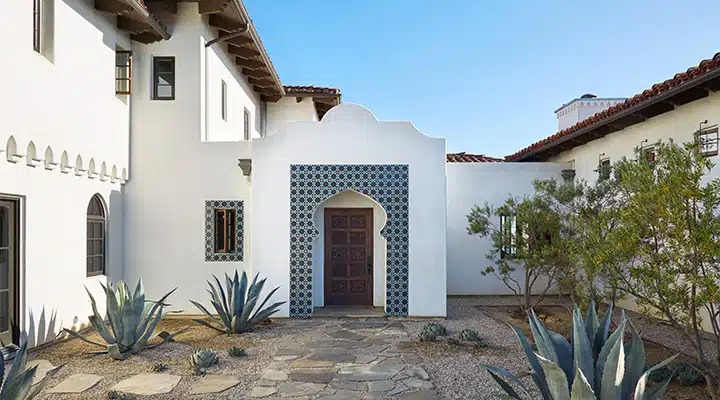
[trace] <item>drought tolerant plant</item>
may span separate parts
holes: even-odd
[[[109,400],[136,400],[137,398],[138,397],[132,394],[120,392],[112,390],[110,391],[109,391],[107,396]]]
[[[227,353],[232,357],[243,357],[247,356],[247,353],[245,349],[233,346],[233,347],[228,348]]]
[[[538,349],[536,354],[531,348],[526,337],[518,328],[511,326],[520,341],[532,370],[531,376],[544,400],[570,399],[575,400],[639,400],[662,399],[670,378],[649,388],[646,385],[652,372],[670,363],[677,355],[669,358],[645,371],[645,356],[644,345],[638,333],[623,313],[620,324],[616,330],[610,335],[609,330],[612,306],[602,320],[598,318],[594,305],[591,304],[584,322],[579,308],[575,307],[573,314],[571,343],[557,333],[547,330],[532,310],[528,313],[532,334]],[[532,398],[529,391],[521,381],[504,369],[486,365],[482,365],[511,399]],[[627,345],[623,342],[626,331],[630,333],[630,340]],[[523,398],[517,391],[523,392]]]
[[[12,363],[12,367],[6,376],[5,373],[5,361],[3,356],[0,365],[0,385],[2,385],[0,392],[0,400],[30,400],[39,394],[49,381],[49,376],[57,371],[59,367],[54,369],[40,382],[33,387],[32,382],[38,367],[38,365],[26,370],[27,352],[27,341],[21,345]]]
[[[98,311],[96,302],[90,291],[86,289],[92,306],[93,314],[89,318],[92,325],[99,333],[105,344],[94,341],[70,329],[62,329],[65,333],[91,344],[101,347],[105,347],[105,350],[97,351],[91,354],[100,354],[107,353],[114,359],[121,360],[126,358],[130,353],[136,354],[145,349],[152,348],[172,340],[174,336],[184,332],[186,328],[172,334],[163,331],[154,336],[154,331],[163,316],[163,309],[167,304],[163,303],[176,289],[165,294],[158,302],[146,300],[142,280],[139,280],[134,292],[130,291],[125,281],[109,282],[107,286],[100,283],[106,295],[107,323]],[[163,340],[153,344],[147,343],[157,337]]]
[[[199,349],[194,352],[191,356],[191,365],[195,367],[202,368],[208,368],[218,363],[218,359],[217,354],[214,350],[206,349]]]
[[[705,380],[704,375],[694,366],[684,361],[679,361],[655,370],[650,374],[649,379],[654,382],[659,382],[673,376],[677,382],[684,386],[697,384]],[[650,368],[655,364],[647,364],[646,369]]]
[[[419,335],[419,337],[420,341],[425,342],[435,341],[439,335],[435,332],[430,330],[423,329]]]
[[[157,373],[163,372],[167,370],[168,368],[169,367],[165,364],[161,362],[155,362],[151,367],[151,371]]]
[[[479,341],[480,337],[477,331],[477,330],[471,328],[467,328],[462,330],[460,334],[460,338],[465,341]]]
[[[277,302],[264,309],[262,308],[279,288],[278,286],[270,292],[256,309],[257,303],[267,278],[258,281],[258,273],[249,286],[246,272],[241,273],[243,278],[239,278],[237,270],[232,280],[226,273],[226,285],[225,289],[218,278],[213,276],[216,282],[216,286],[208,281],[210,287],[211,303],[217,314],[217,318],[212,314],[201,304],[195,301],[190,301],[209,318],[214,324],[201,319],[192,319],[196,322],[221,332],[232,334],[237,334],[252,331],[256,325],[268,319],[272,315],[278,311],[280,306],[286,302]]]
[[[424,330],[430,331],[434,333],[438,336],[447,336],[448,334],[447,328],[443,325],[439,323],[428,323],[423,327],[423,331],[426,331]]]

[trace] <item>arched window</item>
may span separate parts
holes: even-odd
[[[104,205],[101,196],[97,194],[93,196],[88,205],[87,212],[87,276],[92,276],[103,275],[105,272],[105,247],[106,225],[106,214]]]

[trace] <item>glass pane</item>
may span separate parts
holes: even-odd
[[[116,80],[116,92],[129,92],[130,90],[130,81],[128,80]]]
[[[156,74],[165,73],[171,73],[173,69],[173,61],[171,60],[157,60],[156,58],[155,63],[155,70]]]
[[[0,251],[0,289],[8,289],[8,277],[10,265],[9,264],[9,250],[5,249]]]
[[[172,87],[170,86],[158,86],[157,89],[157,97],[163,98],[167,98],[172,97]]]
[[[127,67],[116,67],[116,78],[129,78],[129,68]]]
[[[116,55],[116,65],[120,66],[121,65],[129,65],[130,53],[122,52],[117,52]]]
[[[225,215],[224,210],[215,210],[215,251],[217,252],[225,250],[225,233],[224,229],[225,223]]]
[[[159,74],[157,77],[157,84],[160,85],[171,85],[172,81],[172,75],[166,74]]]
[[[103,250],[103,240],[96,240],[94,241],[93,254],[97,255],[101,255],[104,253]]]
[[[90,256],[88,257],[87,258],[87,272],[89,273],[94,271],[94,257]]]
[[[0,293],[0,332],[4,332],[9,330],[9,291],[4,291]]]
[[[9,244],[9,218],[10,216],[8,207],[0,206],[0,247],[7,247]]]

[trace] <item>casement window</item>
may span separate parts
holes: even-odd
[[[648,163],[652,166],[656,165],[655,164],[656,158],[655,146],[650,146],[642,149],[641,153],[642,157],[642,160]]]
[[[153,57],[153,100],[175,100],[175,57]]]
[[[214,209],[214,241],[214,253],[232,253],[236,251],[237,236],[236,227],[236,209]]]
[[[86,221],[87,231],[87,250],[86,273],[88,277],[92,276],[103,275],[105,272],[105,252],[106,248],[105,243],[107,219],[103,199],[97,194],[91,198],[87,208],[87,217]]]
[[[251,139],[250,132],[250,114],[249,112],[245,107],[244,112],[243,128],[244,130],[244,140],[249,140]]]
[[[33,50],[39,53],[41,52],[40,42],[41,36],[41,0],[33,0]]]
[[[116,64],[115,77],[116,85],[115,83],[116,94],[121,95],[131,95],[131,90],[132,54],[130,51],[122,50],[116,50]]]
[[[718,155],[719,144],[718,129],[717,125],[713,127],[704,128],[700,130],[695,133],[695,140],[699,147],[700,154],[707,157]]]
[[[607,180],[610,178],[612,166],[611,168],[610,158],[609,157],[607,158],[601,159],[598,166],[598,179],[601,181]]]
[[[223,120],[227,122],[227,86],[225,81],[221,79],[221,115]]]
[[[513,215],[502,215],[500,218],[500,230],[502,237],[503,246],[502,246],[500,255],[501,259],[512,258],[517,255],[517,218]]]

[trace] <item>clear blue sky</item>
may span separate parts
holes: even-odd
[[[696,64],[720,51],[720,1],[618,0],[604,1],[403,0],[245,0],[256,27],[284,84],[340,87],[344,101],[364,104],[383,120],[410,120],[427,135],[447,137],[448,152],[464,151],[499,156],[507,155],[556,132],[555,109],[571,99],[589,92],[602,97],[629,97]]]

